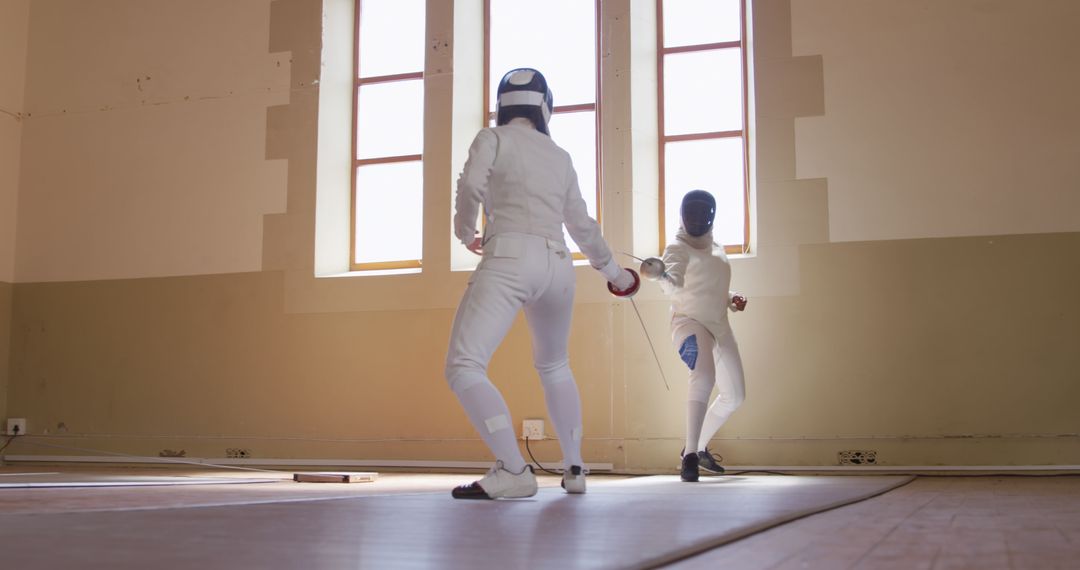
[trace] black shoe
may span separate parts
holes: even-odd
[[[698,470],[699,466],[699,459],[697,454],[688,454],[683,456],[681,466],[681,480],[685,482],[697,482],[699,479],[699,474]]]
[[[476,481],[472,483],[458,486],[452,490],[452,497],[456,499],[484,499],[488,500],[492,499]]]
[[[561,484],[562,488],[571,494],[582,494],[586,492],[585,472],[580,465],[574,465],[564,472]]]
[[[722,456],[712,454],[707,448],[703,451],[697,452],[700,468],[715,474],[724,474],[725,470],[719,463],[723,460]]]

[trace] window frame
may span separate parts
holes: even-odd
[[[750,197],[749,98],[749,69],[747,37],[747,0],[739,0],[740,38],[736,41],[719,42],[670,47],[664,45],[664,0],[656,0],[657,42],[658,162],[658,200],[659,242],[661,252],[667,245],[665,214],[666,210],[665,169],[667,143],[700,140],[741,137],[743,148],[743,193],[744,227],[742,244],[722,244],[726,254],[744,254],[750,252]],[[664,60],[666,55],[709,51],[740,48],[742,83],[742,126],[741,130],[688,133],[675,135],[665,135]]]
[[[353,41],[353,83],[351,154],[352,170],[350,176],[350,226],[349,265],[350,271],[362,271],[421,268],[423,264],[422,259],[384,261],[358,263],[356,259],[357,193],[357,174],[360,167],[369,165],[408,162],[420,162],[423,169],[423,152],[416,154],[388,156],[360,159],[357,156],[358,142],[359,93],[361,86],[402,81],[424,81],[425,77],[424,70],[413,72],[367,77],[363,77],[360,67],[360,35],[362,12],[364,0],[355,0],[355,11]]]
[[[601,0],[594,0],[594,51],[595,65],[594,92],[595,103],[555,106],[552,110],[552,115],[594,111],[595,135],[595,200],[596,206],[595,219],[602,225],[602,179],[603,181],[601,102],[602,97],[601,86],[601,23]],[[480,128],[488,128],[495,119],[495,111],[490,107],[491,95],[491,0],[483,0],[483,96],[482,111],[483,123]],[[585,257],[581,252],[574,252],[571,257],[582,261]]]

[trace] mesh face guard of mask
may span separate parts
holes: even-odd
[[[715,198],[709,193],[703,190],[691,190],[683,199],[681,206],[681,217],[684,229],[692,236],[699,237],[707,233],[712,229],[716,208]]]

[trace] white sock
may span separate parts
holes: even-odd
[[[700,435],[700,440],[698,444],[699,450],[705,450],[708,444],[718,431],[731,415],[735,411],[725,402],[721,402],[718,397],[705,416]]]
[[[688,401],[687,412],[687,431],[684,455],[699,452],[698,443],[702,433],[703,422],[705,418],[707,406],[705,402],[692,401]]]
[[[503,462],[505,468],[514,473],[522,472],[526,464],[520,452],[511,421],[510,413],[501,394],[495,386],[489,382],[480,382],[458,394],[458,398],[474,426],[497,459]]]
[[[564,467],[568,468],[574,465],[583,466],[583,460],[581,455],[582,417],[580,399],[575,382],[571,379],[544,385],[545,397],[548,411],[559,439],[560,445],[563,455]]]

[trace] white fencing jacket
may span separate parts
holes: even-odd
[[[706,326],[717,339],[731,332],[728,316],[733,294],[730,290],[731,268],[723,247],[712,242],[712,232],[696,238],[688,234],[680,227],[675,241],[667,245],[663,255],[666,271],[665,277],[659,281],[662,289],[672,298],[672,316],[687,316]]]
[[[497,234],[512,232],[541,236],[549,240],[565,245],[562,228],[563,224],[593,267],[597,268],[609,281],[614,281],[621,271],[601,233],[599,224],[589,216],[569,154],[561,148],[548,136],[535,130],[526,119],[514,118],[509,124],[481,130],[471,145],[468,158],[457,184],[454,222],[455,236],[466,245],[474,240],[479,206],[483,204],[487,220],[484,238],[489,239]]]

